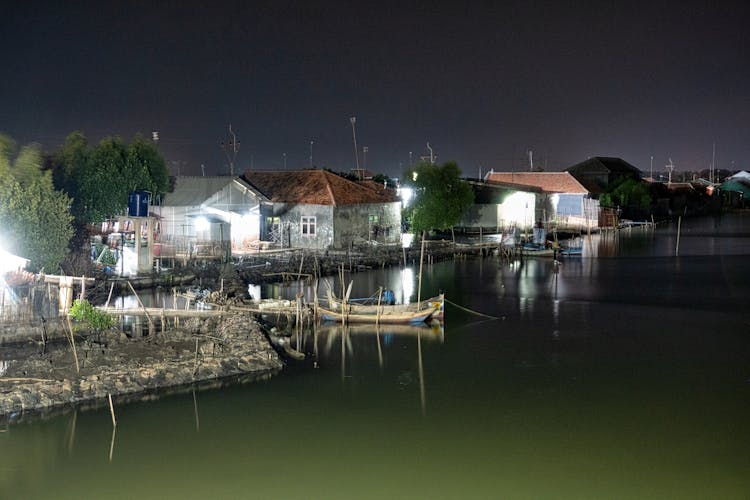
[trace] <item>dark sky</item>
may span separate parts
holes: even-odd
[[[119,135],[128,141],[138,132],[160,131],[160,148],[171,165],[181,164],[181,173],[225,173],[227,160],[219,145],[231,123],[241,142],[237,170],[281,168],[286,152],[288,169],[308,166],[312,139],[314,165],[344,171],[355,164],[350,116],[356,116],[357,149],[368,146],[366,165],[372,171],[399,175],[409,159],[426,153],[429,140],[440,161],[456,160],[467,176],[476,176],[480,170],[528,169],[527,150],[533,150],[535,165],[556,171],[595,155],[618,156],[647,171],[651,154],[657,170],[671,157],[679,170],[708,168],[716,142],[716,168],[750,169],[750,2],[713,1],[645,2],[630,1],[408,2],[159,2],[48,2],[4,0],[0,4],[0,130],[22,143],[40,141],[48,151],[57,147],[71,130],[82,130],[93,143],[108,135]]]

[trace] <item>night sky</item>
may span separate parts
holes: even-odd
[[[174,173],[200,174],[202,163],[207,174],[227,173],[227,160],[220,146],[230,122],[241,143],[235,169],[280,169],[286,152],[288,169],[308,167],[312,140],[314,165],[344,171],[355,166],[350,117],[355,116],[360,165],[363,146],[367,146],[366,168],[398,176],[410,160],[426,153],[428,140],[441,161],[456,160],[468,177],[490,170],[528,169],[528,149],[533,150],[534,165],[557,171],[593,156],[618,156],[648,172],[651,154],[657,171],[671,156],[678,170],[708,168],[716,142],[716,168],[750,169],[750,2],[633,2],[396,2],[102,2],[45,2],[4,0],[0,4],[0,130],[22,143],[35,141],[52,151],[73,130],[82,130],[93,143],[110,134],[130,141],[135,133],[159,132],[159,146]]]

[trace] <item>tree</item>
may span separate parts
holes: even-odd
[[[615,207],[613,206],[627,207],[639,209],[646,209],[650,207],[652,202],[649,192],[645,185],[640,181],[633,179],[627,179],[617,185],[607,193],[602,194],[600,198],[600,205]]]
[[[444,230],[449,229],[459,222],[465,210],[473,204],[474,198],[472,188],[460,179],[461,170],[455,162],[447,162],[441,166],[425,163],[420,163],[406,170],[404,177],[414,187],[414,197],[410,205],[405,211],[405,215],[415,233],[433,229]]]
[[[56,271],[68,251],[68,245],[73,234],[72,219],[69,209],[72,200],[61,191],[56,191],[53,186],[51,172],[42,170],[42,155],[39,145],[24,146],[14,161],[11,153],[14,149],[0,146],[0,169],[7,169],[8,175],[0,176],[0,226],[2,232],[3,244],[16,253],[31,260],[30,269],[37,270],[44,268]],[[0,135],[0,144],[7,145],[13,142],[6,137]]]
[[[136,135],[131,144],[127,145],[118,137],[107,137],[93,148],[89,148],[85,136],[80,132],[73,132],[66,139],[62,147],[52,158],[56,185],[74,198],[73,212],[78,225],[82,227],[89,223],[98,223],[108,218],[124,212],[127,206],[129,193],[138,190],[149,191],[155,199],[169,190],[169,176],[165,163],[155,146],[140,135]]]

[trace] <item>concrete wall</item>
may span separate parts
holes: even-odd
[[[295,248],[324,249],[331,247],[333,240],[334,227],[333,220],[333,207],[326,205],[304,205],[274,204],[272,212],[274,216],[280,217],[282,226],[281,231],[281,244],[283,248],[291,247]],[[315,217],[315,234],[302,234],[302,216],[309,217]]]
[[[396,244],[400,242],[401,230],[401,214],[400,201],[391,203],[345,205],[335,209],[334,222],[335,231],[333,244],[333,248],[346,248],[353,244],[356,245],[371,242],[376,242],[380,244]],[[377,217],[377,223],[371,223],[370,215]]]

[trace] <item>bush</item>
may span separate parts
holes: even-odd
[[[75,299],[72,307],[69,312],[70,316],[79,322],[85,323],[89,327],[96,331],[102,331],[111,327],[114,323],[113,317],[104,312],[97,309],[86,300]]]

